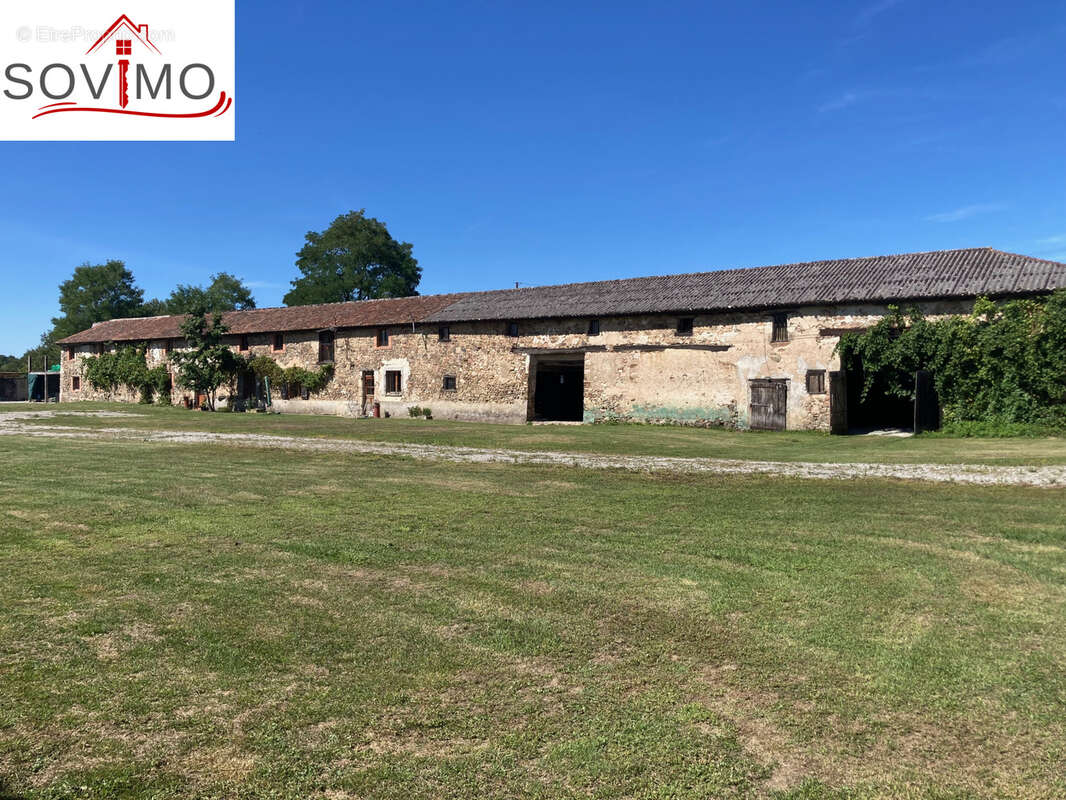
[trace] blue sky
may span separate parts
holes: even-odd
[[[859,2],[532,3],[486,2],[420,3],[280,2],[237,3],[237,143],[2,143],[0,352],[20,353],[34,344],[56,311],[57,286],[79,263],[124,259],[149,297],[166,295],[176,283],[204,283],[212,272],[231,271],[250,283],[260,306],[281,304],[306,230],[324,228],[338,213],[361,208],[386,222],[395,238],[411,242],[424,272],[422,293],[586,280],[920,250],[986,245],[1066,261],[1066,4],[1058,2],[925,2],[918,0]]]

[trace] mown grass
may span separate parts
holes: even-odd
[[[984,439],[925,436],[904,439],[888,437],[836,436],[811,431],[747,432],[674,426],[635,425],[533,426],[404,419],[361,419],[291,414],[205,413],[178,408],[123,404],[72,403],[55,406],[6,404],[2,410],[45,410],[60,411],[111,410],[140,415],[123,419],[64,416],[61,424],[85,427],[116,427],[326,437],[512,449],[783,461],[1035,465],[1066,464],[1066,437],[1028,437]],[[42,424],[57,424],[46,419]]]
[[[453,465],[351,455],[313,455],[235,447],[5,438],[0,478],[0,796],[38,798],[841,797],[1062,797],[1066,786],[1066,509],[1061,492],[1034,489],[945,487],[885,481],[808,482],[749,477],[672,477],[506,465]]]

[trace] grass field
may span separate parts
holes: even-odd
[[[764,433],[682,427],[637,425],[529,426],[404,419],[360,419],[305,415],[203,413],[172,407],[98,403],[70,403],[61,405],[5,404],[0,410],[63,411],[115,410],[136,415],[120,419],[62,416],[57,423],[81,427],[186,430],[338,438],[532,450],[788,461],[1021,465],[1066,465],[1066,437],[976,439],[923,436],[908,439],[864,436],[838,436],[806,431]],[[56,420],[44,420],[42,424],[57,424]]]
[[[1061,490],[979,488],[882,481],[803,481],[756,477],[676,476],[496,464],[462,465],[344,454],[312,454],[230,446],[51,440],[8,436],[0,470],[0,798],[470,798],[493,797],[1061,798],[1066,792],[1066,506]],[[265,417],[152,410],[140,425],[368,438],[373,435],[517,447],[711,455],[742,445],[766,457],[852,457],[827,436],[763,436],[627,427],[561,429]],[[890,442],[884,457],[928,461],[951,457],[942,440]],[[976,447],[958,459],[1025,458],[1026,446],[1059,463],[1061,443],[1015,443],[1009,457]]]

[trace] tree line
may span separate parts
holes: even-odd
[[[243,281],[225,270],[212,275],[207,286],[179,284],[166,298],[146,300],[130,269],[120,260],[110,260],[102,264],[83,263],[59,288],[60,315],[51,320],[53,326],[42,334],[40,344],[19,357],[0,355],[0,371],[24,371],[29,356],[36,367],[59,363],[60,353],[56,342],[98,323],[119,318],[220,312],[256,308],[254,297]],[[293,288],[284,296],[283,303],[292,306],[416,295],[422,272],[409,243],[395,241],[384,223],[359,210],[338,216],[323,232],[309,231],[295,262],[300,275],[290,283]]]

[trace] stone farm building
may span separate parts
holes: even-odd
[[[334,377],[323,391],[309,397],[274,398],[274,408],[283,411],[369,416],[377,402],[381,411],[405,417],[410,406],[430,407],[437,418],[501,421],[625,419],[772,428],[841,430],[850,425],[904,424],[911,410],[883,407],[878,419],[861,419],[854,389],[841,371],[836,346],[842,333],[866,329],[886,314],[888,305],[919,306],[927,316],[968,314],[976,297],[1030,296],[1066,286],[1066,264],[982,248],[831,261],[519,289],[230,312],[224,314],[232,346],[246,355],[271,355],[281,366],[334,364]],[[109,320],[63,340],[61,400],[103,399],[81,376],[82,357],[128,343],[147,344],[150,365],[166,362],[169,351],[183,346],[177,316]],[[173,401],[188,399],[189,392],[174,388]]]

